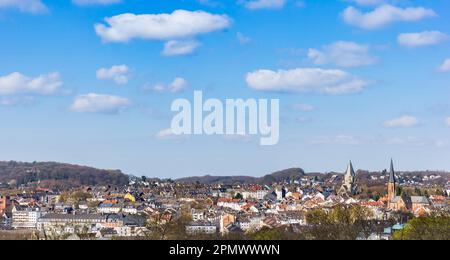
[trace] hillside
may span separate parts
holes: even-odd
[[[8,162],[0,161],[0,183],[12,183],[19,186],[19,185],[40,182],[39,186],[46,188],[70,188],[85,185],[91,186],[98,185],[105,185],[120,186],[128,184],[129,177],[121,172],[120,170],[103,170],[90,167],[52,162],[38,162],[30,163],[11,161]]]
[[[273,183],[280,182],[293,179],[296,180],[300,178],[305,175],[304,169],[296,168],[280,171],[270,174],[264,176],[259,178],[247,176],[213,176],[191,177],[178,179],[175,181],[182,183],[190,183],[213,184],[222,184],[226,185],[237,184],[267,184],[269,185]]]

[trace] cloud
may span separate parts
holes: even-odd
[[[116,84],[123,85],[128,83],[130,69],[125,65],[116,65],[109,68],[101,68],[96,72],[97,79],[102,80],[111,80],[115,82]]]
[[[285,92],[316,92],[334,95],[336,95],[361,92],[365,87],[369,85],[367,81],[352,75],[342,70],[327,70],[316,68],[297,68],[299,69],[287,70],[280,70],[276,71],[268,70],[259,70],[246,74],[246,81],[248,86],[256,90],[264,91]]]
[[[307,104],[294,104],[293,106],[292,104],[292,109],[297,111],[306,112],[312,111],[316,108],[314,106]]]
[[[432,9],[428,9],[423,7],[417,7],[401,8],[390,5],[382,5],[370,12],[364,13],[357,9],[353,7],[349,7],[344,10],[342,16],[345,22],[350,25],[358,27],[362,29],[371,30],[380,28],[392,23],[397,22],[409,22],[418,21],[423,19],[432,17],[436,17],[437,15]]]
[[[284,7],[287,1],[285,0],[249,0],[247,1],[241,1],[247,9],[255,10],[260,9],[280,9]]]
[[[178,77],[177,77],[168,85],[167,86],[163,84],[159,84],[152,86],[144,86],[143,89],[144,91],[148,91],[148,90],[161,93],[166,92],[177,93],[187,88],[188,84],[188,83],[184,78]]]
[[[183,140],[187,138],[187,136],[185,135],[178,135],[174,134],[173,130],[170,128],[166,129],[164,129],[159,132],[155,135],[155,138],[159,140]]]
[[[71,111],[82,113],[95,113],[116,114],[128,108],[131,104],[130,100],[122,97],[110,95],[106,95],[93,93],[88,93],[90,94],[82,95],[76,97],[71,107]]]
[[[412,146],[410,145],[417,146],[421,146],[426,145],[430,143],[428,140],[423,140],[418,138],[412,137],[390,137],[392,138],[387,138],[380,144],[393,145],[405,145]]]
[[[41,0],[0,0],[0,9],[5,8],[12,8],[17,9],[22,12],[29,13],[37,14],[46,13],[48,12],[48,7],[44,4],[43,4]]]
[[[190,54],[194,52],[200,45],[201,44],[197,41],[193,40],[186,41],[182,41],[172,40],[173,41],[169,41],[164,45],[164,49],[162,54],[165,56],[177,56]]]
[[[413,33],[404,33],[399,35],[398,38],[398,43],[403,46],[410,47],[419,47],[433,45],[437,45],[449,39],[448,35],[438,31],[423,31],[425,32]]]
[[[106,5],[117,4],[122,2],[122,0],[72,0],[73,3],[80,6],[98,5]]]
[[[440,70],[438,71],[445,72],[450,72],[450,58],[448,59],[446,59],[443,63],[438,69]]]
[[[393,119],[388,121],[384,122],[384,126],[387,128],[403,128],[412,127],[418,125],[419,121],[416,117],[410,116],[401,116],[403,117]]]
[[[44,74],[34,78],[28,77],[18,72],[15,72],[5,76],[0,76],[0,95],[28,94],[50,95],[55,93],[63,83],[60,79],[60,75],[56,72],[48,74]]]
[[[156,138],[159,139],[166,139],[170,137],[175,136],[175,135],[172,129],[170,128],[162,130],[156,134]]]
[[[352,42],[339,41],[332,44],[325,46],[320,50],[316,49],[309,49],[307,54],[309,59],[316,65],[330,64],[334,64],[340,67],[356,67],[372,65],[377,62],[377,58],[369,54],[369,49],[371,48],[367,45],[363,45]]]
[[[445,124],[448,126],[450,126],[450,117],[447,117],[445,120]]]
[[[105,18],[106,24],[95,24],[96,33],[106,42],[127,42],[133,39],[160,40],[171,40],[183,38],[190,38],[200,34],[204,34],[224,29],[231,25],[231,21],[229,17],[225,15],[218,15],[212,14],[202,11],[195,11],[177,10],[170,14],[146,14],[138,15],[130,13],[122,14],[116,16]]]
[[[176,93],[183,90],[187,87],[187,82],[184,78],[176,77],[169,86],[168,88],[170,92],[175,93]]]
[[[251,38],[247,36],[240,32],[239,31],[236,35],[237,39],[238,39],[239,43],[243,44],[247,44],[251,42],[252,40]]]
[[[309,144],[318,145],[327,145],[331,144],[340,145],[359,145],[363,142],[357,138],[353,136],[345,135],[340,135],[331,137],[325,136],[312,139],[308,141]]]

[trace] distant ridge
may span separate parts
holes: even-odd
[[[212,184],[222,184],[226,185],[237,184],[256,184],[269,185],[273,183],[293,180],[297,180],[306,175],[303,169],[299,168],[292,168],[272,173],[259,178],[255,177],[245,176],[208,176],[210,175],[199,177],[190,177],[177,179],[176,182],[183,183],[189,183]]]
[[[77,188],[83,186],[124,186],[128,184],[130,180],[141,180],[141,177],[125,174],[120,170],[108,170],[65,163],[51,162],[34,162],[0,161],[0,185],[11,183],[15,186],[30,184],[43,188],[58,189],[64,189]],[[289,182],[293,180],[299,180],[306,176],[315,178],[316,180],[326,182],[332,180],[336,183],[340,183],[342,180],[343,173],[330,172],[326,173],[307,173],[301,168],[292,168],[279,171],[261,177],[243,176],[213,176],[209,175],[196,177],[186,177],[173,180],[178,183],[193,184],[198,183],[207,185],[222,184],[226,185],[241,184],[254,184],[269,185],[276,183]],[[429,179],[424,183],[443,186],[450,181],[450,172],[442,171],[397,171],[397,176],[408,176],[411,180],[419,178],[426,175],[439,175],[443,178]],[[376,172],[372,172],[361,170],[357,170],[357,180],[359,184],[372,186],[376,185],[381,186],[385,185],[385,179],[379,178],[383,175],[382,171]],[[146,177],[146,182],[159,182],[168,179]]]
[[[61,189],[78,187],[83,186],[107,185],[116,186],[122,186],[128,184],[129,176],[126,175],[119,170],[104,170],[91,167],[62,163],[52,162],[35,162],[31,163],[11,161],[0,161],[0,183],[12,183],[15,185],[19,186],[23,184],[38,183],[40,187],[51,188],[61,188]]]

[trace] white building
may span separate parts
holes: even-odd
[[[242,193],[243,197],[243,199],[248,200],[248,199],[263,200],[264,198],[268,193],[268,191],[264,190],[256,190],[258,191],[250,192],[246,191]]]
[[[194,222],[201,221],[205,220],[205,212],[201,210],[197,210],[193,209],[191,211],[191,215],[192,219]]]
[[[123,208],[122,211],[124,213],[125,213],[129,214],[134,215],[138,214],[138,208],[134,206],[127,206]]]
[[[191,235],[200,234],[215,234],[217,231],[217,226],[213,224],[204,222],[199,222],[195,223],[191,223],[191,224],[186,226],[186,233]]]
[[[12,209],[12,227],[15,229],[36,229],[39,218],[43,215],[39,207],[23,207],[17,206]]]
[[[106,204],[102,204],[98,206],[97,211],[98,213],[107,214],[116,214],[122,211],[122,207],[118,205]]]

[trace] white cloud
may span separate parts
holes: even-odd
[[[152,86],[154,87],[146,86],[145,86],[143,90],[150,90],[156,92],[160,92],[160,93],[164,92],[168,92],[175,93],[179,92],[183,90],[188,86],[188,82],[183,78],[179,77],[176,77],[169,85],[159,84]]]
[[[338,145],[359,145],[363,142],[357,138],[353,136],[345,135],[337,135],[339,136],[329,137],[325,136],[316,138],[309,140],[309,144],[318,145],[327,145],[331,144]]]
[[[312,111],[316,108],[314,106],[307,104],[294,104],[293,106],[292,104],[292,109],[298,111],[307,112]]]
[[[17,9],[22,12],[31,13],[35,14],[44,13],[48,12],[48,7],[44,4],[43,4],[41,0],[0,0],[0,9],[5,8],[13,8]]]
[[[187,136],[185,135],[178,135],[174,134],[173,130],[170,128],[166,129],[164,129],[159,132],[155,135],[155,138],[159,140],[183,140],[187,138]]]
[[[129,75],[130,69],[125,65],[115,65],[110,68],[101,68],[96,72],[97,79],[102,80],[111,80],[120,85],[127,84],[129,79]]]
[[[239,31],[236,35],[237,39],[238,39],[239,43],[243,44],[247,44],[251,42],[252,40],[251,38],[247,36],[240,32]]]
[[[424,140],[414,137],[409,137],[395,137],[387,138],[384,140],[383,140],[382,144],[391,145],[405,145],[412,146],[410,145],[417,146],[421,146],[426,145],[430,143],[428,140]]]
[[[247,0],[249,1],[244,1],[244,4],[247,9],[255,10],[260,9],[280,9],[284,7],[287,1],[285,0]]]
[[[120,3],[123,1],[121,0],[72,0],[73,3],[80,6],[98,5],[108,5]]]
[[[247,85],[256,90],[264,91],[287,92],[316,92],[334,95],[353,93],[359,92],[369,85],[369,82],[341,70],[327,70],[316,68],[297,68],[299,69],[287,70],[280,70],[276,71],[268,70],[258,70],[247,74],[246,79]]]
[[[175,135],[173,132],[174,131],[170,128],[162,130],[156,134],[156,138],[161,139],[166,139]]]
[[[201,44],[197,41],[193,40],[186,41],[182,41],[172,40],[173,41],[169,41],[164,45],[164,49],[162,54],[165,56],[177,56],[190,54],[194,52],[200,45]]]
[[[446,59],[443,63],[438,69],[440,70],[438,71],[445,72],[450,72],[450,58],[448,59]]]
[[[449,39],[448,35],[438,31],[423,31],[425,32],[413,33],[404,33],[399,35],[398,38],[398,43],[403,46],[410,47],[419,47],[423,46],[436,45],[445,41]]]
[[[28,94],[32,94],[49,95],[55,93],[63,83],[60,79],[59,73],[53,73],[41,75],[34,78],[29,77],[17,72],[15,72],[5,76],[0,76],[0,95]]]
[[[86,113],[97,113],[116,114],[128,108],[131,104],[130,100],[122,97],[110,95],[106,95],[93,93],[88,93],[90,94],[82,95],[76,97],[70,109],[75,112]]]
[[[445,120],[446,125],[450,126],[450,117],[447,117]]]
[[[96,33],[106,42],[126,42],[135,38],[139,39],[156,40],[169,40],[193,37],[200,34],[204,34],[224,29],[230,26],[231,22],[230,18],[225,15],[218,15],[212,14],[202,11],[195,11],[177,10],[170,14],[147,14],[139,15],[128,13],[106,18],[105,20],[106,24],[95,24]]]
[[[372,65],[377,62],[377,58],[369,54],[370,47],[367,45],[363,45],[352,42],[339,41],[332,44],[325,46],[320,50],[316,49],[309,49],[307,54],[309,59],[315,64],[319,65],[328,64],[334,64],[341,67],[356,67]]]
[[[419,121],[416,117],[410,116],[403,116],[398,118],[397,118],[384,122],[384,126],[388,128],[402,128],[410,127],[418,125]]]
[[[390,5],[382,5],[370,12],[364,13],[354,7],[350,7],[346,8],[342,14],[344,20],[347,24],[358,27],[364,29],[370,30],[377,29],[392,23],[397,22],[410,22],[422,20],[422,19],[432,17],[436,17],[437,15],[432,9],[428,9],[423,7],[417,7],[401,8]]]
[[[169,91],[173,93],[176,93],[183,90],[187,87],[187,82],[184,78],[176,77],[169,86]]]

